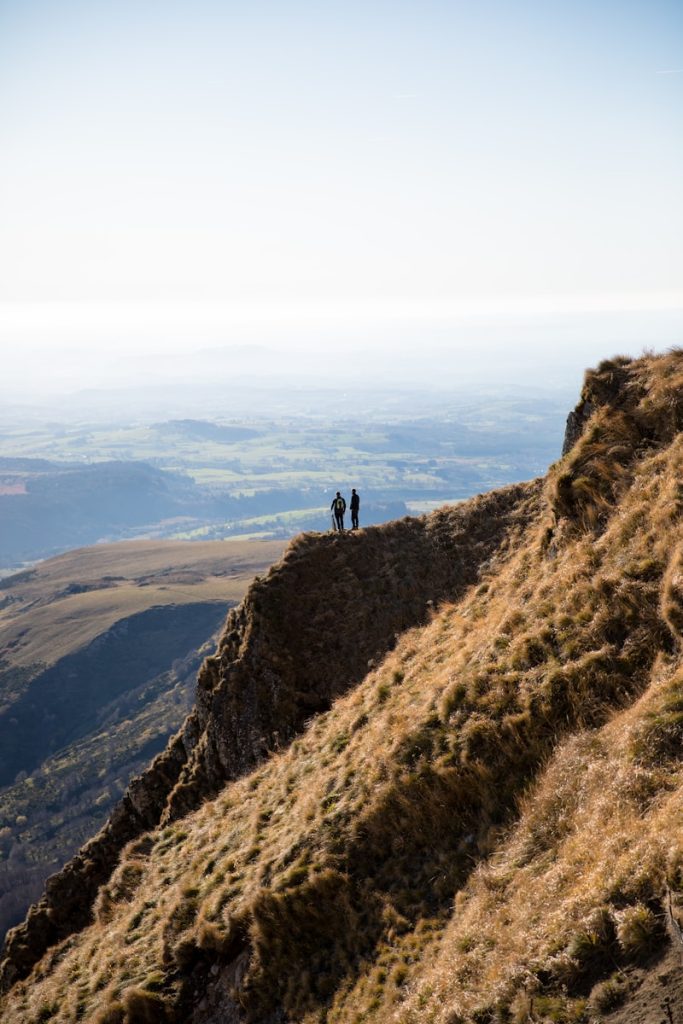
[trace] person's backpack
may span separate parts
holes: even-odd
[[[335,511],[338,513],[342,513],[344,510],[344,499],[340,497],[335,499]]]

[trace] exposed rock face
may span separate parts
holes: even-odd
[[[562,450],[562,456],[566,455],[572,450],[583,433],[585,426],[600,406],[608,406],[614,410],[626,406],[633,406],[640,395],[636,395],[633,382],[629,380],[628,368],[631,362],[629,357],[617,357],[612,360],[606,360],[595,370],[587,370],[579,402],[575,408],[568,414]]]
[[[568,415],[566,425],[562,449],[562,456],[567,455],[575,445],[583,432],[585,426],[593,412],[594,408],[589,401],[581,401]]]
[[[309,718],[362,679],[371,663],[392,648],[399,633],[424,622],[434,604],[456,598],[475,582],[493,555],[520,534],[539,510],[540,482],[516,485],[419,518],[410,518],[347,535],[304,535],[293,542],[284,557],[264,579],[255,581],[241,605],[230,612],[217,653],[205,662],[199,674],[196,707],[167,748],[143,775],[136,779],[106,825],[61,872],[49,879],[43,899],[31,909],[25,923],[8,933],[0,975],[0,990],[26,975],[49,947],[88,923],[97,891],[108,879],[125,844],[158,824],[182,816],[277,748],[289,742]]]

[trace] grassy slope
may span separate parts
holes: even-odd
[[[41,893],[47,874],[60,867],[103,822],[133,775],[139,773],[180,724],[189,710],[197,668],[207,651],[195,651],[220,623],[229,604],[240,599],[255,572],[262,571],[282,550],[279,544],[135,542],[80,549],[43,563],[34,570],[4,582],[0,595],[6,602],[0,613],[0,643],[5,650],[0,677],[0,727],[6,731],[0,761],[16,760],[10,779],[20,766],[30,769],[0,791],[0,933],[22,918],[29,904]],[[59,735],[61,749],[55,753],[52,738]],[[138,663],[130,665],[135,640]],[[169,643],[168,629],[174,629],[174,647]],[[50,729],[42,722],[50,714]],[[72,689],[77,697],[69,704]]]
[[[241,599],[247,584],[254,574],[267,568],[282,552],[282,542],[257,542],[217,541],[191,543],[168,541],[131,541],[79,549],[41,563],[33,570],[5,580],[0,588],[0,658],[2,667],[23,667],[38,663],[49,665],[89,642],[121,619],[154,605],[182,604],[212,600],[235,601]],[[94,588],[80,593],[69,593],[68,588],[74,584]]]
[[[622,997],[631,964],[652,954],[664,935],[663,896],[683,890],[681,743],[683,739],[683,562],[681,531],[683,440],[683,356],[605,366],[588,380],[585,413],[591,417],[579,443],[550,473],[532,525],[489,565],[484,579],[458,602],[439,607],[428,626],[406,632],[383,662],[290,746],[191,815],[130,844],[112,880],[100,892],[95,923],[57,947],[6,997],[2,1020],[15,1022],[92,1020],[112,1024],[169,1019],[207,1024],[220,1020],[288,1020],[457,1024],[461,1020],[589,1020]]]
[[[106,706],[89,732],[44,759],[34,771],[20,775],[18,781],[0,792],[0,934],[23,919],[27,909],[42,893],[46,877],[61,867],[105,821],[112,807],[124,792],[131,777],[143,771],[152,756],[163,748],[188,711],[192,698],[193,680],[203,655],[211,650],[210,644],[204,650],[184,659],[170,670],[163,672]]]

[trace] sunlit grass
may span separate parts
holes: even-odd
[[[551,1019],[581,1022],[618,1004],[623,995],[614,971],[649,957],[662,941],[661,900],[666,888],[683,899],[682,786],[683,687],[680,540],[683,464],[683,366],[680,354],[631,364],[622,359],[602,365],[586,385],[595,406],[580,442],[549,474],[540,498],[530,489],[528,525],[510,536],[461,600],[435,608],[427,624],[403,632],[392,651],[326,713],[317,716],[293,743],[191,815],[131,844],[98,900],[95,923],[46,956],[27,981],[16,985],[6,1004],[13,1021],[91,1019],[135,1020],[136,1004],[173,1014],[186,973],[214,963],[227,972],[242,956],[244,971],[229,998],[260,1020],[279,1007],[292,1020],[332,1024],[454,1024],[461,1020],[528,1020],[532,1006]],[[387,601],[402,581],[386,578]],[[73,985],[96,965],[86,988]]]

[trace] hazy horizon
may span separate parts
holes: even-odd
[[[584,370],[616,354],[638,355],[645,349],[660,351],[676,346],[683,337],[683,313],[675,311],[474,317],[459,320],[313,324],[303,327],[241,325],[229,330],[179,330],[156,338],[143,330],[66,333],[61,343],[39,331],[20,333],[20,341],[4,350],[0,396],[7,412],[17,413],[34,405],[45,405],[45,415],[69,412],[69,418],[85,415],[100,393],[108,415],[116,408],[119,394],[122,414],[144,415],[145,395],[149,395],[149,417],[158,416],[167,400],[169,414],[217,415],[224,394],[224,416],[238,403],[230,388],[258,387],[275,394],[297,388],[351,388],[371,396],[392,389],[431,391],[462,397],[467,391],[508,393],[521,389],[543,393],[560,392],[562,401],[572,404],[580,389]]]
[[[235,374],[257,372],[286,384],[291,378],[363,381],[363,363],[383,381],[447,387],[452,379],[509,383],[531,374],[574,387],[584,367],[619,351],[662,350],[683,340],[683,206],[680,189],[683,10],[676,2],[578,3],[564,8],[527,1],[513,6],[496,0],[477,5],[439,1],[343,5],[199,0],[189,3],[9,0],[0,5],[0,342],[3,357],[2,400],[39,401],[89,388],[119,387],[211,371],[212,361],[196,352],[229,349],[236,360]]]

